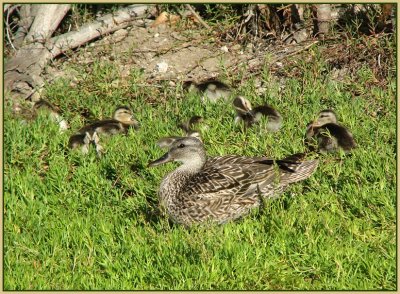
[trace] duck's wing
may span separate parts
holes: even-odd
[[[272,183],[278,174],[273,163],[257,163],[254,158],[234,156],[222,156],[224,157],[211,158],[206,164],[203,169],[189,180],[183,192],[184,196],[199,199],[226,197],[234,196],[239,197],[256,193],[257,185],[264,185],[270,182]]]
[[[302,153],[296,153],[281,160],[277,160],[271,159],[264,157],[250,157],[230,155],[226,156],[220,156],[209,158],[205,166],[206,167],[211,166],[242,165],[246,164],[247,165],[258,164],[269,165],[275,165],[281,169],[288,172],[295,172],[295,166],[299,165],[305,158],[306,154]]]
[[[189,179],[184,188],[179,195],[181,197],[181,214],[188,216],[190,222],[204,221],[211,217],[222,223],[235,219],[248,213],[251,209],[260,205],[262,198],[270,198],[278,196],[290,182],[293,182],[293,173],[285,171],[266,161],[262,163],[253,162],[261,158],[248,158],[229,156],[212,159],[202,171]],[[300,164],[295,172],[308,177],[316,167],[315,163],[309,164],[313,161],[307,161]],[[238,164],[222,165],[223,161],[233,162]],[[303,163],[308,173],[303,173]],[[296,158],[288,158],[288,162]],[[220,161],[218,166],[215,161]],[[298,181],[300,177],[295,176]],[[213,166],[209,163],[214,162]],[[293,163],[286,163],[290,165]]]
[[[298,153],[281,160],[274,160],[261,157],[221,156],[223,157],[210,158],[205,165],[202,171],[191,178],[186,186],[184,193],[188,197],[195,197],[199,199],[214,197],[230,197],[233,195],[236,197],[249,197],[253,198],[257,194],[267,197],[282,189],[291,183],[303,180],[310,176],[314,171],[318,164],[318,160],[308,160],[304,161],[305,154]]]
[[[256,163],[262,160],[266,160],[268,158],[264,157],[252,157],[233,155],[226,155],[222,156],[217,156],[208,158],[205,167],[214,166],[238,165],[240,165]]]

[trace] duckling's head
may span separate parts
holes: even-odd
[[[195,130],[190,130],[187,134],[188,137],[192,137],[196,138],[200,141],[202,142],[202,140],[200,132]]]
[[[233,105],[238,113],[243,114],[248,114],[251,112],[252,108],[252,106],[249,100],[242,96],[237,96],[233,101]]]
[[[308,123],[306,127],[306,138],[312,138],[310,137],[314,136],[315,132],[315,126],[313,121],[312,121]]]
[[[131,110],[128,107],[124,106],[120,106],[122,107],[118,107],[114,112],[113,117],[115,120],[122,121],[129,121],[133,118],[133,114]]]
[[[184,169],[193,170],[200,170],[206,161],[206,155],[204,147],[201,141],[194,137],[171,137],[168,146],[170,150],[158,159],[149,163],[148,166],[151,167],[163,164],[172,161],[181,162]]]
[[[214,92],[218,89],[217,84],[211,82],[207,84],[207,90]]]
[[[203,118],[200,116],[194,115],[196,116],[192,116],[190,119],[179,124],[178,123],[178,127],[185,131],[186,133],[190,132],[195,124],[197,124],[203,121]]]
[[[197,92],[198,90],[197,84],[193,81],[185,81],[182,85],[182,89],[188,92]]]
[[[52,105],[51,103],[46,100],[42,99],[41,99],[33,104],[33,109],[36,110],[36,111],[45,109],[45,110],[53,112],[57,112],[57,108]]]
[[[321,126],[325,124],[332,123],[337,123],[337,120],[335,112],[329,109],[327,109],[320,112],[318,117],[314,124],[314,126]]]
[[[197,115],[193,116],[189,119],[188,124],[189,128],[191,128],[196,124],[203,122],[203,118],[200,116]]]
[[[139,127],[139,122],[133,117],[133,113],[132,112],[129,108],[125,106],[120,106],[122,107],[118,107],[114,112],[113,118],[125,124],[131,125],[136,129],[140,128]]]

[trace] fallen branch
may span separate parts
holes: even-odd
[[[308,49],[320,41],[317,40],[312,42],[311,43],[306,45],[299,49],[282,56],[279,57],[273,60],[272,63],[274,63],[286,58],[297,54]]]
[[[41,39],[35,38],[35,31],[30,31],[26,38],[35,42],[22,46],[17,52],[16,56],[10,59],[5,66],[4,83],[6,91],[14,92],[14,98],[20,98],[27,99],[39,89],[43,87],[44,83],[41,74],[44,68],[50,60],[67,51],[81,46],[90,41],[128,26],[133,20],[146,15],[151,5],[139,5],[135,4],[124,8],[112,14],[108,14],[87,25],[82,26],[79,31],[73,31],[57,37],[49,38],[51,30],[42,30],[43,34]],[[48,16],[47,20],[50,19],[57,20],[61,17],[54,17]],[[46,27],[55,29],[55,24]]]
[[[8,11],[7,9],[6,25],[6,30],[7,38],[10,44],[14,51],[16,51],[17,50],[14,45],[10,35],[11,28],[10,30],[9,22],[10,10],[12,9],[9,9]]]
[[[70,9],[72,5],[68,4],[56,5],[40,4],[38,8],[38,12],[34,19],[29,32],[25,38],[25,43],[38,42],[44,42],[48,40],[59,25],[62,20]]]
[[[210,29],[211,29],[209,25],[208,27],[208,24],[204,22],[202,18],[198,15],[190,4],[185,4],[185,7],[190,10],[190,11],[195,17],[205,28]]]
[[[50,44],[53,44],[50,49],[53,58],[64,52],[78,47],[90,41],[111,33],[128,26],[131,21],[141,18],[148,12],[149,6],[147,5],[142,5],[134,4],[136,5],[131,5],[112,14],[108,14],[91,23],[85,25],[78,31],[74,31],[52,38]]]
[[[18,28],[16,33],[14,35],[14,44],[17,49],[22,46],[26,35],[29,33],[29,29],[31,26],[38,12],[38,9],[40,5],[28,4],[23,4],[25,5],[21,5],[21,7],[19,11],[20,18],[17,24]]]
[[[11,4],[4,4],[3,11],[4,14],[11,6]]]

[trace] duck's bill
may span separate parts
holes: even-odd
[[[169,155],[169,153],[165,153],[163,156],[156,160],[149,163],[148,166],[148,167],[152,167],[156,166],[172,161],[172,160]]]

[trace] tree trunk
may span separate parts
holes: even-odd
[[[37,100],[32,95],[39,96],[37,90],[43,87],[44,82],[41,76],[42,70],[50,60],[67,51],[78,47],[94,39],[128,26],[130,22],[138,17],[146,16],[150,5],[131,5],[112,14],[106,15],[89,24],[82,26],[79,31],[70,32],[63,35],[50,38],[56,28],[69,9],[70,5],[46,4],[41,6],[33,22],[30,30],[24,41],[24,45],[17,51],[16,55],[6,62],[5,67],[4,82],[5,90],[10,92],[12,98],[19,98]]]
[[[38,42],[42,43],[46,42],[57,28],[64,17],[71,7],[71,4],[39,4],[37,8],[37,13],[31,26],[29,32],[25,38],[25,42],[29,43],[34,42]]]
[[[39,5],[29,4],[25,4],[21,6],[20,13],[20,19],[18,23],[18,29],[14,36],[14,46],[17,48],[21,47],[23,43],[25,36],[27,35],[32,24],[38,11],[38,9]]]
[[[328,34],[330,28],[331,14],[331,4],[317,4],[313,6],[314,20],[314,33],[320,35],[324,36],[322,35]]]

